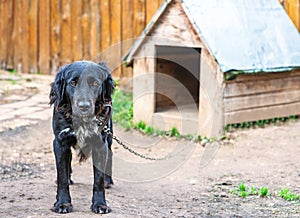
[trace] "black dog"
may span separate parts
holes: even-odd
[[[110,210],[106,204],[104,187],[113,184],[111,176],[111,170],[112,154],[111,150],[112,138],[105,130],[112,132],[111,105],[111,98],[114,88],[114,84],[108,67],[103,63],[96,63],[88,61],[78,61],[60,68],[51,87],[50,98],[50,105],[54,104],[52,125],[55,138],[53,142],[53,147],[56,161],[57,177],[57,190],[56,201],[51,211],[59,213],[67,213],[72,211],[71,197],[69,191],[69,184],[72,184],[71,175],[72,171],[71,166],[72,153],[71,152],[71,147],[75,148],[79,154],[80,161],[86,160],[91,154],[93,162],[94,179],[92,203],[91,210],[96,213],[108,213]]]

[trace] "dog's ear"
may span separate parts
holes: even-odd
[[[66,85],[65,77],[65,73],[66,69],[69,65],[64,65],[59,69],[57,73],[54,81],[51,85],[51,89],[49,97],[50,101],[49,103],[50,105],[54,104],[55,108],[58,108],[63,105],[64,101],[65,101],[64,96]]]
[[[106,64],[102,62],[101,62],[97,64],[100,65],[102,73],[104,73],[104,80],[102,85],[103,97],[104,98],[103,100],[107,102],[107,101],[111,101],[113,92],[115,87],[114,81],[111,75],[110,70]]]

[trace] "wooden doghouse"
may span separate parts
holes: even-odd
[[[222,135],[226,124],[273,118],[300,114],[300,35],[277,0],[264,1],[242,0],[196,0],[166,0],[158,10],[146,28],[123,59],[127,66],[133,66],[133,76],[134,118],[135,122],[142,121],[159,128],[168,129],[175,127],[182,133],[198,134],[209,137]]]

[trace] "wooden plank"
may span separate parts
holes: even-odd
[[[270,77],[263,79],[258,79],[254,74],[253,77],[257,78],[257,80],[241,82],[239,82],[233,83],[235,82],[226,83],[225,92],[224,94],[225,98],[258,94],[271,92],[282,91],[300,89],[300,75],[298,76],[294,76],[288,77],[287,78],[285,73],[283,73],[281,77],[274,78],[273,79],[271,74]]]
[[[111,38],[110,23],[110,0],[102,0],[100,6],[100,47],[102,52],[110,46],[111,42]],[[104,59],[106,58],[104,57],[103,57]]]
[[[36,0],[30,0],[29,5],[29,13],[28,17],[29,27],[29,61],[30,59],[29,66],[29,72],[32,73],[37,73],[38,69],[37,68],[37,64],[38,44],[38,37],[37,39],[38,31],[38,20],[37,22],[38,16],[38,1]]]
[[[4,28],[5,23],[3,21],[2,14],[4,13],[3,9],[4,5],[4,1],[0,3],[0,34],[2,37],[0,37],[0,48],[1,48],[0,51],[0,69],[2,68],[3,56],[3,48],[4,50],[3,40],[1,38],[4,36],[1,35],[2,31],[3,33],[2,28]]]
[[[82,42],[83,44],[82,35],[82,28],[81,24],[82,14],[82,1],[80,0],[73,0],[71,6],[71,22],[72,42],[72,48],[73,60],[78,61],[76,60],[81,60],[83,57],[83,49]]]
[[[100,10],[99,1],[97,0],[91,0],[90,3],[90,7],[91,11],[90,20],[91,27],[90,28],[90,53],[91,59],[93,59],[99,54],[100,48]]]
[[[247,109],[253,109],[267,106],[283,104],[300,101],[300,89],[296,89],[298,90],[288,90],[280,92],[264,93],[262,94],[246,96],[230,98],[225,98],[224,103],[225,101],[225,111],[228,112],[237,111]]]
[[[134,69],[133,92],[133,118],[134,122],[143,121],[147,123],[150,123],[152,116],[155,111],[155,101],[154,78],[154,74],[148,73],[146,72],[153,72],[154,67],[155,63],[155,59],[138,58],[140,59],[134,59]]]
[[[82,4],[83,11],[82,18],[82,24],[81,22],[82,28],[82,32],[83,54],[83,59],[89,60],[91,56],[90,53],[90,15],[90,5],[88,1],[83,1]]]
[[[5,53],[5,64],[4,64],[6,69],[13,69],[13,51],[12,40],[13,24],[13,12],[12,14],[13,8],[13,1],[5,1],[4,4],[5,4],[3,17],[4,15],[4,21],[6,25],[6,28],[4,28],[3,37],[5,37],[4,43],[6,44]],[[2,34],[1,36],[0,38],[2,38]]]
[[[111,39],[111,45],[109,50],[111,50],[112,54],[112,59],[110,62],[110,66],[114,77],[116,78],[120,78],[121,76],[121,67],[120,69],[121,63],[121,22],[122,18],[121,13],[121,0],[111,0],[111,11],[110,15],[111,15],[110,19]]]
[[[141,34],[145,27],[146,23],[146,10],[145,12],[146,7],[145,4],[146,4],[145,0],[133,0],[133,11],[134,21],[133,25],[134,33],[134,37],[138,37]]]
[[[219,137],[223,134],[224,130],[224,111],[223,94],[224,90],[223,75],[219,68],[216,66],[215,62],[211,57],[209,53],[206,49],[202,49],[201,53],[200,68],[200,86],[199,90],[200,94],[199,107],[199,133],[201,136],[214,137]]]
[[[122,0],[122,13],[121,32],[122,32],[121,36],[122,44],[121,53],[122,57],[126,55],[126,54],[134,43],[133,32],[133,0]],[[122,72],[122,77],[132,77],[133,73],[133,72],[132,68],[125,67],[122,63],[122,67],[121,74]]]
[[[258,120],[267,119],[278,117],[284,117],[292,115],[299,115],[300,113],[300,102],[293,102],[291,103],[282,105],[275,105],[266,107],[250,109],[248,110],[244,110],[233,112],[229,112],[225,113],[225,124],[239,123],[242,122],[254,121]]]
[[[50,4],[51,20],[51,39],[50,37],[51,45],[51,74],[55,74],[57,70],[60,65],[60,54],[61,48],[60,44],[61,44],[60,38],[61,34],[60,9],[60,2],[55,0],[51,0]]]
[[[25,73],[29,73],[29,52],[28,54],[29,46],[29,37],[28,30],[29,32],[28,13],[28,1],[22,1],[22,7],[21,11],[22,15],[22,35],[19,37],[22,37],[22,47],[21,51],[22,59],[22,72]]]
[[[292,70],[294,71],[278,72],[272,73],[268,73],[246,74],[242,74],[237,76],[234,80],[229,80],[225,82],[227,83],[232,83],[250,81],[267,80],[271,78],[273,79],[289,77],[299,76],[300,74],[300,70]]]
[[[0,35],[1,35],[0,40],[1,47],[0,52],[0,68],[6,69],[7,65],[7,58],[9,46],[9,41],[12,24],[11,26],[12,19],[11,21],[12,12],[11,14],[12,8],[12,1],[10,0],[5,0],[1,2],[0,7],[1,8],[0,19],[1,24]]]
[[[44,1],[39,1],[39,3],[38,8],[39,6],[38,14],[39,18],[38,27],[39,28],[38,35],[38,71],[43,74],[50,74],[50,10],[49,6],[50,0],[42,0]]]
[[[146,24],[150,23],[148,22],[150,21],[157,10],[160,4],[160,0],[152,0],[150,1],[146,1]]]
[[[285,9],[289,16],[293,22],[295,26],[298,30],[300,33],[300,0],[284,0],[283,3]]]
[[[68,63],[70,63],[72,60],[73,59],[71,45],[72,47],[72,40],[70,40],[72,37],[71,30],[71,0],[62,0],[62,15],[61,13],[62,19],[62,27],[61,34],[62,32],[61,39],[61,58],[60,58],[63,64]]]
[[[12,47],[13,51],[12,55],[12,59],[13,69],[17,70],[16,71],[21,73],[22,72],[21,63],[22,56],[21,55],[22,43],[21,39],[22,29],[20,12],[22,8],[22,4],[21,1],[17,0],[14,0],[13,3],[13,24],[12,39],[12,43],[10,47]]]

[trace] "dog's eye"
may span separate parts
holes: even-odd
[[[99,86],[99,82],[98,81],[94,81],[92,84],[93,87],[98,87]]]
[[[70,85],[75,87],[77,84],[77,82],[73,80],[73,81],[70,82]]]

